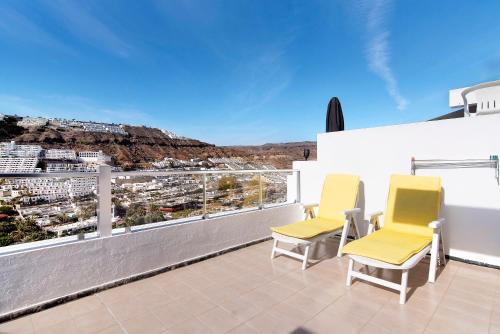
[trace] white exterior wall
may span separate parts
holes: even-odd
[[[470,92],[466,97],[469,105],[472,104],[480,104],[481,102],[486,103],[487,101],[500,103],[500,85],[495,87],[491,87],[479,89],[480,90]],[[461,95],[462,91],[470,87],[465,87],[463,88],[454,89],[449,91],[449,106],[453,108],[458,107],[463,107],[463,99]],[[479,109],[485,109],[487,106],[483,106],[484,107]],[[494,106],[498,108],[498,105]],[[490,106],[493,108],[493,105]]]
[[[270,226],[277,226],[293,222],[302,218],[303,214],[300,205],[287,205],[225,216],[162,227],[109,237],[44,247],[45,248],[22,251],[11,254],[0,255],[0,279],[2,292],[0,296],[0,315],[5,314],[56,298],[65,296],[122,279],[196,258],[270,236]],[[4,252],[10,247],[4,247],[0,252]]]
[[[361,208],[367,213],[385,209],[390,174],[411,174],[411,158],[422,159],[458,159],[483,158],[488,159],[490,155],[500,155],[500,114],[492,115],[364,129],[324,134],[318,134],[318,162],[295,162],[293,167],[301,170],[301,202],[318,202],[322,184],[325,175],[330,172],[342,172],[360,175],[363,182],[364,194],[361,199]],[[437,170],[417,170],[417,175],[441,175],[445,197],[441,216],[446,218],[444,236],[447,253],[452,256],[499,266],[500,262],[500,188],[495,178],[493,169],[441,169]],[[365,229],[368,222],[364,221],[361,230]]]

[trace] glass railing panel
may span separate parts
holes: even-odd
[[[120,176],[112,178],[112,219],[114,228],[121,227],[129,228],[135,226],[203,215],[203,190],[202,175],[178,174],[165,176],[153,176],[149,175],[139,176]]]
[[[207,208],[207,214],[215,214],[223,212],[238,210],[251,205],[256,206],[258,202],[258,199],[256,203],[252,198],[245,198],[249,191],[248,186],[248,182],[255,175],[238,173],[231,173],[229,170],[227,173],[211,174],[207,174],[207,190],[206,194]]]
[[[281,204],[290,203],[296,201],[296,195],[293,193],[296,192],[296,187],[289,189],[291,185],[297,184],[294,182],[296,179],[296,173],[290,172],[281,172],[277,171],[275,172],[267,172],[262,174],[263,202],[264,206],[277,205]]]
[[[93,176],[85,177],[42,177],[21,177],[0,179],[0,246],[6,246],[17,244],[75,235],[83,236],[85,234],[97,231],[97,178]]]

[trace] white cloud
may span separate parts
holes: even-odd
[[[10,7],[5,4],[0,4],[0,17],[2,18],[0,21],[0,37],[15,43],[26,43],[33,44],[38,46],[51,47],[64,51],[68,53],[74,53],[71,49],[48,32],[34,21],[25,16],[20,12],[15,9]]]
[[[409,102],[400,92],[398,82],[390,65],[390,59],[391,55],[389,42],[390,32],[386,25],[387,19],[387,15],[390,10],[391,2],[384,0],[378,0],[363,3],[362,9],[365,9],[366,26],[368,37],[366,52],[369,68],[385,82],[387,91],[394,100],[399,110],[404,110],[407,106]]]
[[[134,125],[144,124],[152,122],[152,117],[146,113],[132,107],[124,106],[112,107],[102,106],[88,98],[70,95],[48,95],[33,97],[27,97],[21,96],[0,94],[0,113],[11,115],[15,114],[21,116],[38,116],[50,118],[61,118],[76,119],[84,121],[99,121],[113,123],[130,123]]]
[[[65,25],[67,29],[84,42],[89,44],[97,48],[124,58],[129,56],[131,47],[114,32],[109,25],[105,24],[102,20],[92,13],[91,8],[85,7],[85,2],[52,0],[45,2],[48,6]]]

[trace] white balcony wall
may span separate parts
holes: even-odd
[[[500,155],[500,115],[494,115],[363,129],[318,135],[318,157],[316,162],[294,162],[294,168],[301,170],[301,202],[318,202],[322,184],[325,175],[330,172],[342,172],[360,175],[363,183],[361,206],[364,210],[363,214],[379,210],[385,210],[390,174],[411,174],[411,158],[422,159],[468,159],[473,158],[488,159],[490,155]],[[497,183],[493,169],[440,169],[436,170],[417,170],[417,175],[441,175],[444,192],[444,204],[442,215],[447,219],[444,231],[445,244],[449,255],[460,258],[500,266],[500,187]],[[361,223],[361,229],[366,230],[367,220]]]
[[[39,249],[20,251],[10,254],[0,255],[0,316],[55,299],[109,284],[115,281],[135,276],[231,248],[270,236],[270,226],[277,226],[293,222],[302,218],[303,214],[301,206],[296,204],[282,206],[233,214],[215,218],[162,227],[109,237],[50,246]]]

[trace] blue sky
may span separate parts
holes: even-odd
[[[498,78],[500,74],[500,24],[498,20],[500,1],[314,1],[201,0],[155,1],[69,1],[55,0],[37,1],[0,1],[0,113],[72,118],[87,120],[140,124],[164,128],[186,136],[222,145],[314,140],[317,133],[324,131],[326,106],[331,96],[338,96],[343,105],[346,127],[350,129],[425,120],[448,112],[448,90]]]

